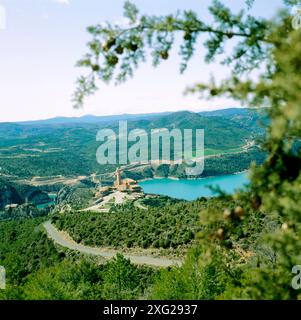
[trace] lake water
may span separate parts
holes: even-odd
[[[229,175],[193,180],[175,180],[166,178],[162,179],[153,179],[140,182],[139,184],[143,189],[144,192],[148,194],[155,194],[164,195],[179,199],[190,200],[194,200],[200,197],[210,197],[215,195],[213,191],[208,188],[208,186],[219,186],[224,192],[229,193],[234,193],[235,190],[240,188],[249,183],[247,173],[242,173],[240,174]]]

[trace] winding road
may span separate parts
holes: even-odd
[[[100,256],[107,259],[110,259],[116,256],[119,251],[115,250],[109,251],[104,250],[104,249],[86,246],[77,243],[53,226],[50,221],[46,221],[43,225],[47,233],[49,238],[53,240],[56,243],[68,249],[78,251],[82,253],[96,256]],[[165,258],[157,258],[145,255],[130,255],[122,253],[126,259],[129,259],[133,264],[142,265],[146,265],[158,267],[167,267],[176,265],[180,266],[183,262],[180,260],[173,260]]]

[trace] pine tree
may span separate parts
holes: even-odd
[[[207,50],[206,60],[208,64],[218,57],[232,70],[232,76],[218,83],[213,79],[208,83],[199,83],[187,89],[187,93],[197,93],[204,97],[228,96],[254,107],[261,108],[268,116],[267,132],[262,147],[269,155],[262,166],[253,166],[251,173],[251,184],[248,191],[239,193],[229,200],[229,208],[211,208],[201,213],[202,221],[202,230],[199,236],[198,246],[188,257],[182,271],[176,270],[167,271],[162,275],[161,284],[169,283],[163,279],[176,279],[172,286],[178,292],[171,292],[158,284],[155,290],[155,296],[186,298],[188,292],[193,292],[193,298],[231,298],[292,299],[298,298],[299,292],[291,288],[292,266],[301,264],[300,236],[301,228],[301,153],[300,149],[301,129],[301,73],[301,31],[292,27],[292,16],[289,11],[293,5],[299,4],[298,0],[285,0],[286,9],[270,20],[251,16],[248,10],[254,1],[246,1],[246,8],[235,14],[220,1],[214,0],[209,8],[214,21],[211,23],[201,20],[194,11],[179,12],[165,16],[142,15],[136,6],[126,0],[125,7],[125,16],[129,21],[129,28],[123,28],[112,24],[91,26],[87,30],[92,36],[92,40],[89,44],[89,52],[78,62],[79,66],[88,68],[89,74],[80,78],[74,99],[77,108],[83,105],[85,96],[92,94],[97,90],[97,80],[120,83],[133,76],[135,69],[147,58],[147,52],[151,51],[154,67],[169,58],[177,34],[182,36],[180,72],[184,72],[195,51],[197,40],[207,34],[204,46]],[[187,282],[187,266],[204,276],[198,281],[198,288],[192,289],[192,283]],[[227,53],[224,49],[229,42],[233,45],[232,53]],[[177,273],[177,277],[172,277],[172,272]],[[254,72],[261,74],[254,78]],[[212,285],[213,277],[216,284]]]

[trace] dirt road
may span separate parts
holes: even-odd
[[[96,248],[82,245],[77,243],[70,238],[65,233],[61,232],[52,225],[50,221],[43,223],[44,228],[47,232],[49,238],[50,238],[56,243],[64,247],[69,249],[78,251],[86,254],[104,257],[104,258],[109,259],[113,258],[120,251],[114,250],[107,251],[101,248]],[[146,265],[160,267],[168,267],[174,265],[181,265],[183,261],[179,260],[173,260],[165,258],[157,258],[145,255],[146,256],[140,255],[133,255],[123,254],[125,258],[130,259],[131,262],[138,265]]]

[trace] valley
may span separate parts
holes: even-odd
[[[128,115],[110,118],[88,118],[72,120],[65,119],[20,123],[0,123],[0,177],[4,183],[17,185],[26,189],[34,189],[45,195],[45,199],[40,201],[33,201],[34,204],[41,205],[50,201],[46,194],[53,192],[57,194],[62,190],[72,190],[70,197],[73,202],[71,206],[81,209],[93,207],[93,195],[98,185],[111,186],[114,180],[114,175],[117,165],[99,165],[96,160],[96,152],[98,144],[95,138],[98,130],[104,128],[118,130],[118,120],[128,120],[128,129],[140,128],[148,132],[154,128],[179,128],[180,130],[201,128],[205,130],[205,169],[200,178],[228,175],[248,170],[252,162],[262,163],[265,157],[264,153],[258,148],[256,142],[263,134],[263,129],[257,124],[263,117],[256,112],[243,109],[231,109],[224,111],[217,111],[201,113],[182,112],[150,115],[143,115],[135,117]],[[186,179],[185,168],[183,164],[172,161],[168,164],[152,161],[152,164],[135,164],[121,165],[122,177],[139,181],[156,178],[167,178]],[[2,206],[13,204],[21,204],[26,202],[26,195],[19,194],[16,199],[7,200]],[[83,201],[83,205],[78,204]]]
[[[218,187],[230,194],[237,188],[242,188],[247,181],[246,174],[252,163],[261,164],[266,156],[260,149],[257,142],[265,132],[256,123],[262,118],[257,113],[241,109],[221,112],[199,113],[184,112],[150,115],[140,117],[122,116],[123,120],[128,118],[128,129],[139,128],[149,132],[154,128],[177,128],[181,130],[201,128],[205,130],[205,169],[201,176],[187,178],[184,164],[172,160],[168,165],[159,160],[146,164],[129,163],[124,165],[98,165],[96,158],[96,151],[99,145],[95,138],[99,129],[108,128],[112,130],[118,130],[118,117],[105,119],[86,118],[82,121],[75,122],[64,119],[14,124],[0,122],[0,224],[5,230],[2,236],[4,243],[12,238],[17,250],[21,250],[19,240],[23,233],[31,232],[39,238],[38,242],[27,236],[28,245],[37,253],[32,256],[22,256],[25,265],[18,267],[10,260],[16,254],[9,249],[0,260],[1,264],[22,270],[28,284],[32,276],[63,263],[67,264],[66,270],[72,269],[75,261],[84,260],[93,270],[100,264],[106,268],[117,263],[137,272],[138,278],[147,272],[147,281],[154,282],[153,274],[159,269],[182,264],[186,255],[193,249],[200,229],[200,212],[210,209],[215,210],[226,206],[234,208],[237,204],[225,195],[219,197],[219,191],[211,191],[207,186]],[[46,254],[57,262],[45,263],[38,252],[44,245],[51,249],[51,253]],[[12,273],[7,275],[12,287],[11,295],[21,284],[23,277],[15,279]],[[31,268],[40,261],[36,269]]]

